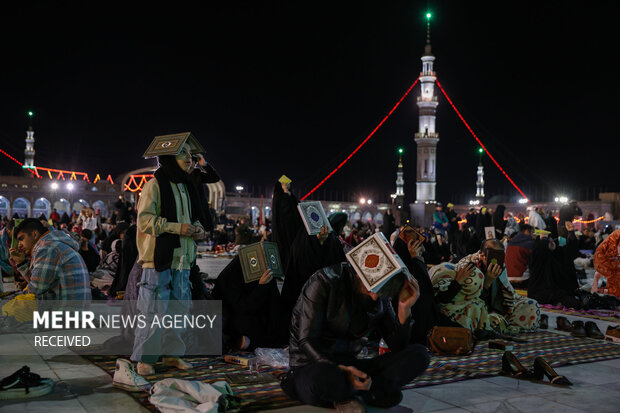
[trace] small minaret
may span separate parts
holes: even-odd
[[[397,172],[396,187],[396,192],[394,195],[395,204],[401,206],[403,205],[404,195],[404,176],[402,160],[403,149],[399,147],[398,151],[399,155],[399,160]]]
[[[437,97],[434,93],[435,74],[433,70],[433,65],[435,58],[431,51],[430,36],[430,22],[431,14],[427,13],[427,36],[424,55],[421,57],[422,63],[422,73],[420,74],[421,96],[417,98],[417,105],[419,109],[419,130],[414,136],[417,147],[416,199],[416,203],[426,203],[435,201],[436,187],[436,147],[439,140],[439,136],[435,129],[436,123],[436,109],[438,105]]]
[[[476,198],[478,198],[482,199],[485,197],[484,190],[484,174],[482,161],[482,157],[483,149],[481,148],[477,151],[479,151],[479,164],[477,170],[476,193]]]
[[[33,112],[29,110],[28,114],[29,118],[29,126],[27,131],[27,135],[25,140],[26,144],[25,152],[25,158],[23,168],[31,169],[34,168],[34,157],[35,153],[34,146],[35,139],[34,138],[34,133],[32,123]]]

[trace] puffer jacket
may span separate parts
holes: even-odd
[[[370,298],[355,290],[357,285],[352,278],[357,276],[349,263],[341,263],[320,270],[313,274],[304,286],[301,294],[293,310],[290,329],[290,364],[292,368],[299,367],[315,362],[330,362],[337,363],[353,358],[362,348],[364,342],[360,339],[369,333],[376,332],[386,341],[391,351],[399,351],[409,344],[412,322],[410,318],[404,324],[400,324],[390,298],[380,298],[374,303]]]

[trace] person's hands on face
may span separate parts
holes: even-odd
[[[471,276],[476,268],[474,263],[473,262],[469,262],[466,266],[460,268],[456,271],[455,280],[460,284],[461,284],[465,281],[464,280]]]
[[[10,248],[9,253],[10,251],[10,256],[9,261],[10,259],[11,264],[16,266],[22,264],[25,260],[25,254],[18,249],[19,248]]]
[[[316,235],[321,245],[325,242],[329,235],[329,230],[327,226],[326,225],[322,227],[319,233],[319,234]]]
[[[418,250],[424,240],[422,239],[419,239],[415,240],[410,240],[408,244],[408,249],[409,253],[412,258],[418,256]]]
[[[354,390],[359,391],[368,391],[372,384],[372,380],[370,376],[355,367],[351,366],[337,365],[346,375]]]
[[[205,167],[207,163],[206,160],[202,154],[199,153],[195,155],[198,159],[198,165]]]
[[[191,237],[196,233],[195,228],[194,226],[190,224],[184,223],[181,227],[181,235],[189,237]]]
[[[413,306],[419,297],[420,294],[418,282],[413,278],[406,280],[405,281],[401,290],[399,294],[399,299],[398,303],[399,309],[399,314],[401,309],[405,311],[405,315],[408,315],[407,311]]]
[[[273,278],[271,269],[267,269],[262,275],[260,279],[259,280],[259,284],[263,285],[269,283]]]
[[[495,280],[501,273],[503,268],[498,265],[499,264],[491,263],[487,268],[486,274],[486,278],[489,279]]]

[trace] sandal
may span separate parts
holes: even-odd
[[[520,362],[512,352],[507,351],[503,354],[502,361],[502,372],[512,377],[520,379],[531,379],[535,378],[535,373],[530,369],[526,369]]]
[[[545,376],[550,379],[550,384],[563,385],[573,385],[565,376],[558,375],[545,359],[541,357],[536,357],[533,365],[534,369],[534,373],[537,379],[542,380]]]
[[[30,373],[30,368],[27,366],[23,366],[22,368],[11,375],[4,378],[0,381],[0,400],[4,400],[20,398],[30,398],[42,396],[52,392],[54,385],[54,381],[47,378],[42,379],[38,374]]]

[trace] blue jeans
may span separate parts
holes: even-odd
[[[190,270],[167,270],[159,272],[151,268],[143,269],[137,301],[137,308],[146,323],[145,328],[136,328],[133,350],[131,361],[139,361],[151,364],[157,362],[160,355],[173,356],[178,357],[184,355],[186,347],[181,336],[183,328],[161,328],[157,326],[152,327],[153,320],[156,316],[161,323],[163,315],[188,315],[191,301],[191,295],[189,277]]]

